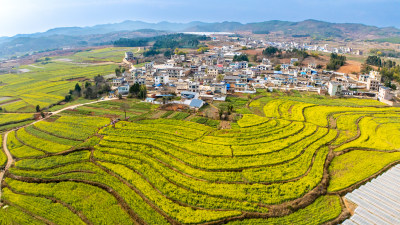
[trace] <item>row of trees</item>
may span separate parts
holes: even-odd
[[[388,68],[388,69],[392,68],[396,66],[396,62],[395,62],[391,60],[382,60],[381,57],[377,56],[368,56],[365,63],[369,65],[375,66]]]
[[[330,58],[330,60],[326,67],[329,70],[336,70],[338,69],[346,63],[346,56],[342,55],[338,55],[337,53],[331,53]]]
[[[147,46],[149,44],[149,40],[147,39],[133,39],[121,38],[118,40],[113,42],[113,45],[117,47],[140,47]]]
[[[268,57],[288,58],[299,58],[300,62],[301,61],[309,56],[310,55],[306,52],[308,51],[297,49],[290,49],[283,52],[279,49],[276,47],[270,46],[263,50],[262,54]]]
[[[281,53],[281,50],[275,47],[271,46],[267,47],[267,48],[263,50],[262,54],[266,56],[270,56],[268,57],[274,56],[278,53]]]
[[[235,55],[233,59],[233,61],[247,61],[248,63],[249,60],[247,55],[246,54],[242,54],[240,55]]]
[[[134,98],[145,99],[147,95],[147,89],[145,85],[140,85],[139,83],[135,83],[135,84],[131,86],[129,90],[129,94],[128,97],[130,98]]]
[[[110,86],[105,80],[103,76],[99,75],[97,75],[94,79],[94,83],[89,82],[85,82],[85,83],[82,88],[79,83],[76,84],[74,89],[69,91],[69,94],[65,96],[65,101],[67,102],[71,101],[75,98],[78,97],[82,97],[82,96],[87,99],[94,99],[98,98],[98,96],[105,94],[106,94],[111,91],[111,87]]]
[[[371,53],[377,56],[385,57],[400,58],[400,52],[394,51],[396,50],[388,49],[371,49],[370,52]]]

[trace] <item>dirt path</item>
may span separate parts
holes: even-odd
[[[4,169],[4,170],[1,171],[0,176],[0,202],[1,200],[2,192],[2,188],[1,186],[5,172],[7,171],[14,162],[14,159],[13,159],[11,154],[7,147],[7,140],[8,134],[12,131],[9,131],[5,133],[3,140],[3,150],[7,156],[7,163]]]
[[[50,116],[41,119],[33,122],[22,127],[15,128],[9,131],[8,131],[4,134],[3,143],[3,150],[7,157],[7,163],[4,169],[0,173],[0,202],[1,200],[2,193],[2,189],[1,185],[4,178],[4,176],[5,172],[9,169],[14,162],[14,160],[8,148],[7,147],[7,138],[9,133],[15,130],[22,129],[20,128],[26,127],[46,119]],[[53,114],[50,115],[54,115],[62,112],[69,109],[73,109],[77,107],[85,105],[92,104],[105,101],[115,100],[118,98],[106,98],[108,99],[94,101],[92,102],[84,103],[71,106],[70,106],[51,113]],[[0,205],[1,207],[1,202]]]

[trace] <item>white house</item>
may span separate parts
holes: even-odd
[[[159,76],[154,76],[154,81],[155,85],[161,84],[165,84],[169,83],[169,76],[167,75],[161,75]]]
[[[370,90],[378,90],[379,88],[379,83],[380,85],[379,81],[374,79],[368,78],[367,83],[367,89]]]
[[[391,89],[387,87],[381,86],[379,89],[378,98],[380,101],[385,100],[390,100],[394,97],[393,96],[391,93]]]
[[[336,96],[337,94],[337,93],[341,92],[341,84],[337,82],[332,81],[330,82],[329,83],[328,88],[328,92],[330,96]]]

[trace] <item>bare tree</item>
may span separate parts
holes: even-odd
[[[126,116],[126,111],[130,108],[129,104],[125,103],[123,103],[120,107],[121,110],[124,111],[125,115],[125,121],[127,117]]]

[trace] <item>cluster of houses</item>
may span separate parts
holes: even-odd
[[[372,70],[370,74],[352,75],[317,69],[315,63],[310,63],[306,66],[295,66],[300,59],[292,58],[288,64],[281,64],[281,70],[274,71],[276,65],[266,58],[256,65],[251,65],[246,61],[233,61],[234,56],[241,54],[242,45],[262,45],[262,42],[250,41],[246,39],[238,44],[215,47],[204,53],[197,53],[182,55],[175,55],[161,62],[149,62],[140,67],[131,62],[135,59],[133,53],[127,51],[124,60],[130,68],[120,77],[115,77],[112,81],[113,88],[123,95],[128,95],[130,86],[136,83],[146,85],[148,92],[148,102],[158,103],[157,98],[169,98],[180,97],[179,101],[175,100],[174,103],[180,103],[195,108],[199,108],[208,100],[215,100],[224,101],[228,94],[241,93],[254,94],[259,87],[271,91],[275,89],[309,91],[313,91],[323,94],[328,93],[332,96],[354,96],[375,98],[388,103],[393,97],[390,89],[383,87],[380,82],[381,78],[378,72]]]
[[[280,49],[299,49],[304,50],[321,52],[328,53],[346,54],[363,55],[363,51],[358,49],[354,49],[350,47],[347,46],[331,47],[327,44],[321,44],[323,45],[306,43],[290,42],[267,42],[267,45],[276,47]]]

